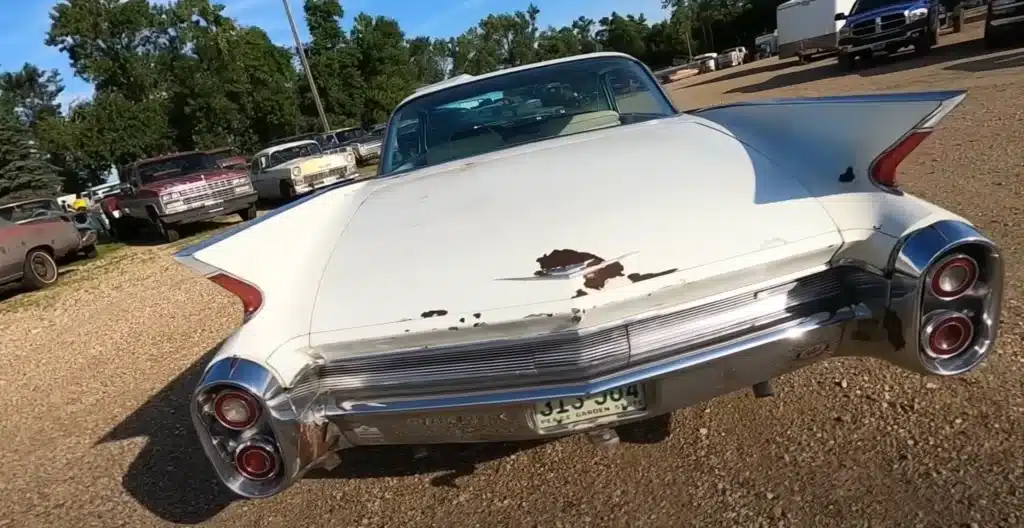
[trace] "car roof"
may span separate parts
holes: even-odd
[[[311,143],[315,144],[319,147],[319,143],[312,139],[302,140],[279,144],[270,146],[260,151],[253,155],[254,158],[264,154],[268,154],[274,151],[281,150]]]
[[[464,74],[430,85],[422,87],[399,103],[396,107],[423,96],[456,86],[513,73],[552,65],[605,57],[617,57],[638,60],[629,55],[617,52],[596,52],[549,60],[495,71],[479,75],[472,75]]]
[[[201,153],[205,153],[205,151],[194,151],[189,151],[166,154],[154,157],[138,160],[129,164],[128,167],[135,167],[141,164],[165,160],[179,157],[187,155],[191,155]]]

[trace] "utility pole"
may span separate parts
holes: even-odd
[[[305,71],[314,101],[325,133],[331,132],[323,106],[315,85],[312,73],[310,69],[290,7],[289,0],[282,0],[291,30],[294,38],[297,51],[301,62]]]

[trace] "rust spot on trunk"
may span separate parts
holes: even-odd
[[[475,313],[473,314],[472,314],[474,318],[479,319],[480,319],[481,315],[481,313]]]
[[[541,269],[535,272],[535,276],[544,276],[566,268],[582,265],[591,265],[598,264],[604,261],[603,259],[590,253],[567,249],[557,249],[537,259],[536,259]]]
[[[624,266],[620,263],[614,262],[585,275],[584,287],[590,289],[599,290],[603,288],[608,280],[614,278],[623,276]]]
[[[460,323],[464,323],[465,322],[465,318],[460,318],[459,321]]]
[[[673,273],[679,270],[677,268],[674,268],[663,271],[654,273],[646,273],[642,274],[638,273],[632,273],[627,276],[628,279],[634,283],[635,283],[655,278]]]
[[[428,318],[436,316],[443,316],[448,314],[448,311],[443,309],[439,310],[432,310],[423,312],[421,315],[422,318]]]
[[[458,331],[459,329],[458,327],[454,326],[448,328],[449,331]]]
[[[581,289],[577,289],[573,298],[576,298],[588,295],[588,294],[585,290]]]

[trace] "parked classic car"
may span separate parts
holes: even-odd
[[[59,278],[58,264],[61,260],[81,253],[90,258],[97,256],[96,243],[98,234],[90,229],[77,229],[71,217],[55,199],[40,199],[20,202],[0,207],[0,285],[20,281],[26,289],[40,289],[54,284]]]
[[[165,241],[172,242],[179,239],[182,225],[237,213],[244,221],[256,218],[257,195],[245,170],[221,168],[215,157],[206,152],[194,151],[172,154],[138,161],[119,170],[122,189],[119,195],[104,199],[103,207],[115,220],[114,230],[121,236],[129,235],[140,226],[154,227]]]
[[[336,139],[338,146],[345,147],[351,147],[358,165],[363,166],[379,159],[381,147],[381,136],[377,134],[368,133],[360,127],[350,127],[337,130],[331,133]]]
[[[318,143],[312,139],[269,147],[254,155],[250,171],[250,178],[261,199],[280,199],[291,200],[320,188],[325,187],[354,176],[357,167],[353,153],[346,151],[328,154],[323,154]]]
[[[729,104],[684,113],[677,110],[647,68],[628,55],[595,53],[512,68],[419,90],[397,106],[389,122],[378,177],[312,194],[258,220],[177,253],[178,260],[239,297],[246,321],[219,348],[199,379],[189,411],[206,454],[226,485],[244,497],[265,497],[284,490],[312,467],[336,465],[339,451],[359,445],[500,441],[551,438],[583,432],[598,444],[661,422],[672,411],[750,386],[758,396],[770,395],[773,378],[840,355],[873,357],[924,376],[953,376],[975,369],[995,347],[1003,283],[1003,259],[997,246],[966,219],[900,190],[897,166],[967,94],[961,91],[808,98]],[[561,114],[537,108],[538,119],[477,121],[478,113],[449,111],[488,94],[526,92],[556,80],[588,96]],[[628,93],[630,112],[611,88],[630,80],[641,88]]]
[[[997,48],[1009,43],[1015,39],[1019,42],[1024,42],[1024,0],[991,0],[988,4],[984,38],[985,45],[990,48]]]

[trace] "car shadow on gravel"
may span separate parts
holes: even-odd
[[[972,73],[981,73],[1024,66],[1024,51],[1020,51],[1013,53],[988,56],[969,61],[948,65],[944,69],[952,71],[958,71]]]
[[[796,63],[786,60],[779,60],[774,58],[765,60],[765,64],[746,69],[738,68],[734,71],[709,79],[696,83],[680,87],[682,89],[708,85],[716,83],[753,75],[778,71],[792,67]]]
[[[148,438],[147,443],[132,462],[122,478],[122,487],[145,508],[165,521],[184,524],[195,524],[210,519],[231,504],[236,498],[219,480],[198,441],[188,412],[191,392],[220,343],[206,353],[100,439],[96,445],[141,437]]]
[[[880,56],[865,62],[858,59],[856,69],[852,72],[841,71],[835,60],[827,60],[816,66],[782,73],[758,83],[736,87],[724,92],[730,94],[748,94],[789,87],[826,79],[848,75],[855,75],[863,77],[871,77],[892,74],[913,69],[966,59],[991,52],[985,48],[981,39],[972,39],[934,48],[929,54],[922,56],[915,56],[913,52],[904,52],[891,56]]]

